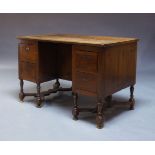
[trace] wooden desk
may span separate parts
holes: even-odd
[[[133,94],[136,76],[136,64],[137,42],[138,40],[134,38],[120,38],[116,37],[96,36],[67,35],[61,34],[55,34],[51,35],[20,36],[16,37],[20,40],[18,47],[19,51],[19,66],[20,92],[19,96],[21,101],[26,96],[35,96],[37,99],[37,106],[40,107],[43,100],[45,96],[49,95],[58,91],[72,91],[73,95],[74,101],[73,115],[74,119],[78,119],[79,112],[88,111],[97,113],[96,118],[98,128],[102,128],[104,120],[104,113],[107,106],[110,106],[112,95],[113,94],[127,87],[130,87],[130,97],[129,101],[130,109],[134,109],[134,101]],[[79,94],[90,96],[95,96],[97,101],[94,109],[86,108],[88,109],[80,108],[77,103],[78,95]],[[37,84],[37,93],[25,93],[23,90],[23,80],[26,80],[34,82]],[[42,92],[40,90],[40,84],[55,79],[57,80],[52,89]],[[72,81],[72,88],[61,88],[60,86],[59,79],[63,79]]]

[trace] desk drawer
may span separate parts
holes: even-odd
[[[25,62],[19,62],[19,78],[21,79],[28,80],[34,82],[36,82],[36,73],[37,65],[35,63]]]
[[[93,52],[78,50],[76,50],[75,53],[75,67],[76,71],[81,71],[89,73],[97,73],[98,71],[98,57],[97,52]]]
[[[37,58],[37,44],[33,43],[26,43],[28,44],[24,43],[26,44],[19,44],[19,60],[22,61],[28,61],[34,63],[32,62],[36,62]]]
[[[76,88],[74,89],[78,90],[82,90],[95,93],[97,92],[97,75],[95,74],[80,72],[76,72],[75,75],[75,80],[76,86],[75,86]]]

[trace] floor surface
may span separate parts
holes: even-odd
[[[135,89],[135,95],[136,101],[135,110],[130,111],[126,108],[117,109],[111,114],[107,114],[104,128],[100,130],[96,128],[95,123],[95,116],[89,113],[81,114],[78,121],[72,120],[72,116],[71,112],[73,104],[72,96],[70,92],[59,94],[54,94],[46,98],[46,102],[42,108],[35,108],[35,99],[32,97],[25,98],[25,100],[23,103],[19,102],[18,96],[19,88],[19,84],[18,77],[16,69],[6,68],[0,68],[0,140],[64,140],[89,140],[95,140],[99,141],[108,140],[155,140],[155,82],[153,83],[155,77],[155,73],[150,72],[144,73],[146,74],[139,73],[137,79],[137,83]],[[116,94],[114,94],[114,98],[118,100],[128,100],[129,96],[129,89],[125,89]],[[79,101],[80,105],[86,106],[88,104],[93,106],[96,99],[80,96]],[[27,82],[25,82],[25,91],[30,92],[35,91],[35,84]],[[42,84],[42,90],[52,87],[54,81]],[[71,84],[71,82],[61,81],[61,85],[69,87]]]

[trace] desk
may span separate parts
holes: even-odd
[[[74,102],[73,113],[73,117],[76,121],[80,112],[87,111],[98,113],[96,115],[97,128],[102,128],[104,123],[104,113],[106,108],[111,106],[112,94],[113,94],[127,87],[130,87],[130,96],[129,103],[130,109],[134,109],[134,103],[135,103],[133,94],[136,76],[136,63],[137,43],[138,39],[132,38],[109,37],[105,36],[89,36],[75,35],[55,34],[50,35],[42,35],[22,36],[18,36],[19,42],[18,47],[20,90],[19,98],[22,102],[25,96],[32,96],[36,97],[37,101],[37,106],[40,107],[45,96],[55,93],[59,91],[72,91],[73,95]],[[96,101],[95,108],[80,108],[77,102],[79,94],[83,95],[92,96],[96,96]],[[23,89],[24,84],[23,80],[27,80],[33,82],[37,84],[37,93],[25,93]],[[52,89],[45,91],[41,92],[40,88],[40,84],[55,79],[56,81]],[[59,79],[63,79],[72,81],[72,88],[64,88],[60,87]]]

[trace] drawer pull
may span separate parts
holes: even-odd
[[[28,47],[26,47],[26,51],[29,51],[31,49]]]

